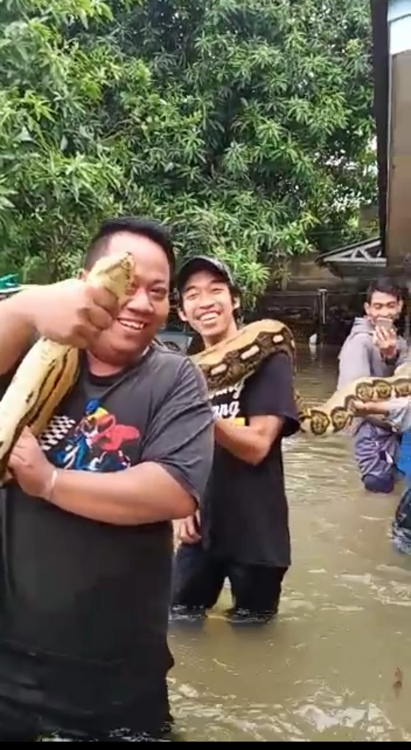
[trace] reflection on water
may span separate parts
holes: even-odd
[[[286,578],[279,620],[262,630],[235,631],[221,618],[221,604],[213,611],[202,630],[171,631],[169,641],[177,663],[170,678],[172,709],[185,738],[191,741],[346,741],[411,741],[411,558],[404,558],[390,547],[390,525],[400,492],[399,488],[393,496],[371,495],[363,491],[355,469],[347,438],[337,437],[322,439],[298,436],[288,440],[284,453],[293,545],[293,565]],[[336,378],[335,352],[308,354],[300,357],[297,387],[310,403],[323,402],[334,392]],[[403,670],[403,685],[399,693],[394,690],[396,668]]]

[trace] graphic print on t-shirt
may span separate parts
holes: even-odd
[[[229,387],[216,391],[210,399],[210,403],[215,417],[234,420],[237,424],[244,424],[245,422],[244,418],[241,413],[241,408],[240,401],[241,395],[244,385],[244,379],[234,386]]]
[[[126,449],[126,444],[139,438],[140,434],[137,428],[129,425],[117,424],[116,418],[105,409],[101,407],[98,399],[91,399],[86,403],[85,414],[78,424],[74,419],[64,416],[57,416],[52,419],[49,425],[42,434],[39,441],[41,446],[53,464],[60,468],[94,471],[117,471],[131,466],[131,460]]]

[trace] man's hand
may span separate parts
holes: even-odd
[[[357,415],[364,415],[369,414],[372,408],[373,404],[372,402],[363,402],[360,400],[351,400],[349,404],[349,409],[352,414]]]
[[[104,329],[109,328],[118,313],[118,301],[114,294],[103,288],[97,288],[79,279],[62,281],[58,283],[21,293],[21,300],[27,311],[33,327],[42,335],[63,344],[68,344],[77,348],[87,348]]]
[[[397,353],[398,348],[397,343],[397,335],[394,326],[388,329],[380,326],[377,323],[373,337],[373,342],[378,348],[382,356],[386,359],[394,358]]]
[[[29,495],[37,497],[47,497],[50,493],[54,467],[46,458],[35,437],[29,429],[25,428],[15,445],[9,458],[8,467],[22,490]]]
[[[178,541],[187,544],[195,544],[201,540],[201,534],[199,533],[200,525],[200,516],[198,510],[195,515],[187,517],[187,518],[177,522],[176,536]]]
[[[349,408],[352,413],[357,416],[376,415],[384,415],[389,411],[389,406],[387,402],[381,401],[371,401],[363,402],[360,400],[352,400],[349,405]]]

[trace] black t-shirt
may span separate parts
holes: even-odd
[[[284,483],[281,437],[291,435],[299,429],[298,415],[294,398],[292,364],[286,353],[276,353],[264,361],[256,373],[235,387],[219,391],[212,399],[213,410],[216,417],[238,420],[239,424],[248,424],[250,417],[260,415],[273,415],[286,418],[282,434],[273,444],[266,458],[256,466],[244,462],[219,445],[215,447],[213,468],[201,507],[203,545],[217,555],[243,563],[287,567],[290,563],[290,539],[288,519],[288,508]]]
[[[149,694],[151,685],[161,684],[173,663],[166,641],[173,547],[171,522],[125,527],[94,521],[66,512],[45,501],[25,495],[14,482],[3,492],[1,519],[0,620],[0,702],[5,697],[42,714],[47,706],[68,713],[74,722],[94,714],[104,715],[116,706],[135,702]],[[197,501],[203,493],[211,467],[213,452],[213,420],[204,379],[188,359],[172,351],[152,348],[135,367],[115,377],[98,378],[91,376],[83,359],[81,377],[40,440],[49,460],[57,467],[100,472],[120,471],[144,461],[155,461],[171,474]]]

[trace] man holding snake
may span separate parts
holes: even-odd
[[[283,578],[291,562],[288,508],[284,485],[282,454],[282,437],[297,432],[299,425],[293,389],[293,366],[288,354],[281,352],[269,356],[254,374],[245,381],[213,394],[211,401],[215,419],[215,451],[212,471],[198,514],[189,516],[178,524],[177,535],[181,543],[176,552],[171,620],[203,619],[208,609],[216,603],[226,578],[230,580],[233,605],[226,614],[232,624],[266,623],[278,612]],[[180,270],[177,281],[181,317],[200,335],[205,348],[225,341],[237,332],[236,311],[239,306],[239,297],[229,270],[223,263],[211,258],[199,256],[190,259]]]
[[[341,350],[339,357],[339,372],[338,389],[359,378],[374,376],[383,378],[393,376],[395,369],[407,359],[407,348],[405,340],[396,334],[395,323],[401,312],[403,303],[400,289],[388,279],[382,278],[371,283],[368,288],[364,307],[365,315],[355,319],[352,329]],[[389,493],[394,489],[396,471],[395,464],[399,439],[389,425],[383,426],[374,420],[370,414],[356,420],[352,430],[354,446],[354,453],[364,487],[370,492]]]
[[[39,441],[26,429],[18,440],[8,462],[14,478],[2,491],[1,505],[0,612],[0,740],[29,741],[37,738],[85,741],[132,741],[162,737],[170,722],[166,676],[173,663],[167,642],[171,570],[173,551],[171,521],[194,513],[207,481],[213,454],[213,422],[203,377],[187,358],[152,343],[168,315],[170,284],[175,260],[170,238],[164,228],[154,221],[124,218],[106,222],[89,245],[83,277],[101,255],[132,254],[137,268],[129,295],[118,302],[106,289],[86,284],[83,279],[70,280],[20,292],[0,305],[0,370],[3,392],[36,334],[82,349],[79,378]]]

